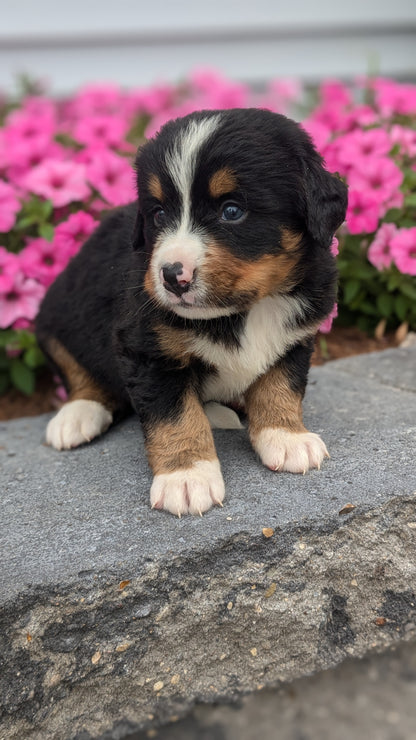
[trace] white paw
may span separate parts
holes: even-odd
[[[107,430],[112,422],[112,414],[99,402],[88,400],[75,400],[66,403],[48,424],[46,432],[46,443],[60,450],[73,448],[90,441]]]
[[[216,402],[209,402],[204,405],[204,411],[210,423],[211,428],[216,429],[239,429],[244,428],[237,413],[232,409]]]
[[[329,457],[325,444],[317,434],[307,432],[299,433],[289,432],[283,429],[265,428],[255,438],[253,445],[264,465],[274,471],[285,471],[293,473],[303,473],[312,468],[319,468],[325,456]]]
[[[201,514],[217,504],[221,505],[225,491],[224,484],[218,460],[208,461],[203,460],[193,463],[191,468],[179,470],[169,473],[157,474],[154,478],[150,493],[151,508],[164,509],[180,517],[183,514]]]

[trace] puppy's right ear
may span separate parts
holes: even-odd
[[[138,250],[144,247],[144,231],[143,226],[144,226],[142,214],[138,211],[136,218],[135,225],[133,231],[131,243],[132,243],[133,250],[137,251]]]

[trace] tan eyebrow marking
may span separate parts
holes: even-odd
[[[149,178],[148,186],[150,194],[156,199],[160,202],[163,202],[164,196],[163,192],[162,185],[159,178],[156,174],[152,173]]]
[[[237,186],[237,179],[234,173],[228,168],[222,168],[212,175],[209,181],[209,193],[214,198],[219,198],[219,197],[235,190]]]

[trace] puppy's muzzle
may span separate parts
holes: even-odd
[[[196,268],[192,271],[180,262],[175,262],[174,264],[168,263],[164,264],[160,271],[160,279],[165,289],[170,292],[179,297],[188,292],[192,284],[194,283],[196,274]]]

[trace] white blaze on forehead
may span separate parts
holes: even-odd
[[[166,165],[170,176],[179,193],[182,202],[181,217],[181,230],[189,231],[191,227],[190,211],[191,205],[190,193],[195,173],[195,167],[199,151],[216,129],[221,117],[219,113],[199,120],[191,120],[186,128],[180,132],[172,147],[166,154]]]

